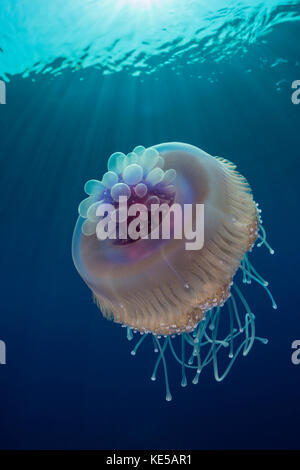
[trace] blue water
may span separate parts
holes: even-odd
[[[299,141],[300,107],[291,102],[291,83],[300,78],[299,39],[299,2],[226,2],[226,15],[219,0],[214,15],[222,22],[216,24],[210,16],[194,15],[195,2],[187,2],[190,14],[178,11],[175,0],[173,7],[174,22],[157,11],[158,4],[147,12],[131,0],[123,30],[118,33],[116,20],[108,21],[108,1],[98,13],[94,2],[85,2],[90,9],[80,15],[78,0],[58,10],[58,1],[32,11],[34,1],[7,2],[0,0],[1,11],[0,56],[0,75],[7,83],[7,105],[0,105],[1,209],[1,296],[0,337],[7,345],[7,365],[0,365],[0,447],[23,449],[111,449],[286,448],[299,448],[300,367],[291,363],[291,342],[300,338],[300,322],[298,302],[299,230]],[[84,196],[83,183],[91,178],[101,178],[109,155],[115,151],[128,151],[139,144],[147,146],[166,141],[183,141],[233,161],[252,186],[255,198],[263,210],[263,221],[276,254],[271,256],[261,248],[253,251],[252,259],[260,273],[268,280],[279,309],[274,311],[264,290],[258,286],[244,287],[243,291],[256,316],[257,335],[270,338],[267,346],[256,343],[247,358],[240,357],[223,383],[215,383],[212,368],[206,367],[197,386],[180,387],[180,371],[170,363],[171,383],[174,399],[169,403],[165,402],[162,370],[154,383],[150,381],[154,359],[150,343],[133,358],[123,328],[102,318],[92,301],[90,292],[74,268],[71,256],[71,240],[78,204]],[[166,28],[168,41],[159,41],[155,31],[146,27],[151,10],[153,23]],[[180,40],[176,42],[175,25],[180,24]],[[145,53],[142,45],[144,40],[150,44]],[[120,46],[118,57],[115,49],[117,42]],[[134,48],[138,56],[129,55]],[[59,17],[54,27],[55,12]],[[99,37],[107,38],[106,46]]]

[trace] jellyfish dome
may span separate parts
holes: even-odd
[[[104,316],[127,328],[127,339],[132,340],[137,332],[141,334],[132,352],[133,356],[148,337],[152,340],[156,357],[152,380],[156,380],[156,374],[160,364],[164,370],[167,400],[171,400],[167,362],[167,354],[181,366],[181,386],[187,385],[188,371],[194,372],[192,382],[196,384],[204,367],[212,363],[216,380],[220,381],[225,377],[239,354],[247,355],[255,340],[266,343],[266,339],[255,336],[255,317],[238,285],[233,280],[237,270],[241,271],[244,285],[254,281],[264,287],[275,309],[275,303],[266,282],[254,268],[247,255],[254,246],[265,246],[273,253],[266,240],[266,233],[261,223],[260,210],[254,200],[248,183],[231,162],[222,158],[214,157],[194,146],[181,143],[165,143],[146,148],[140,145],[126,155],[118,151],[108,158],[108,170],[100,180],[89,180],[84,188],[88,196],[79,204],[79,215],[73,235],[72,250],[74,263],[81,277],[92,291],[94,300]],[[180,223],[170,216],[167,220],[172,224],[167,237],[163,237],[160,230],[175,206],[180,209]],[[201,228],[203,242],[195,249],[187,246]],[[219,373],[220,354],[228,357],[223,374]],[[200,229],[197,219],[197,206],[203,209]],[[106,238],[99,235],[106,222]],[[132,236],[128,235],[132,226],[136,228]],[[126,214],[120,202],[126,202]],[[188,220],[189,229],[185,230],[184,223]]]

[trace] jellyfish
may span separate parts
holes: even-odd
[[[150,341],[155,360],[151,380],[156,381],[158,368],[162,369],[165,379],[166,401],[172,400],[167,362],[172,359],[179,367],[181,386],[185,387],[190,379],[196,385],[205,366],[211,365],[215,379],[220,382],[225,378],[239,355],[246,356],[256,341],[266,345],[267,339],[257,336],[255,329],[255,316],[247,301],[236,275],[240,271],[243,284],[257,283],[264,288],[272,303],[273,309],[277,307],[268,285],[252,264],[249,254],[255,246],[264,246],[273,254],[274,252],[267,241],[258,204],[254,202],[249,184],[232,163],[224,158],[214,157],[194,146],[182,143],[165,143],[146,148],[140,145],[128,154],[117,152],[109,156],[107,171],[102,178],[89,180],[84,187],[87,197],[79,204],[79,216],[73,233],[72,254],[76,269],[92,292],[94,302],[104,316],[125,328],[128,341],[138,338],[131,352],[134,357],[145,341]],[[153,206],[172,208],[174,204],[184,207],[188,205],[204,205],[203,228],[204,240],[200,250],[186,250],[186,234],[181,237],[151,237],[153,228],[149,221],[153,214]],[[109,222],[115,221],[114,227],[127,226],[135,219],[128,210],[125,219],[120,206],[121,197],[126,201],[127,209],[135,205],[145,207],[151,217],[145,219],[143,234],[132,238],[109,228]],[[98,238],[99,227],[107,217],[107,239]],[[161,214],[156,220],[156,231],[163,222],[165,216]],[[105,208],[108,203],[112,209],[109,213]],[[194,211],[191,216],[194,223]]]

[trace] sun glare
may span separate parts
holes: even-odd
[[[126,5],[128,5],[134,8],[137,8],[147,10],[151,10],[151,8],[156,8],[161,7],[165,8],[166,5],[170,3],[170,0],[121,0],[120,2],[122,7]]]

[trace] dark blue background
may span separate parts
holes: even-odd
[[[300,69],[296,62],[299,27],[291,26],[276,29],[267,43],[254,46],[243,59],[236,57],[226,64],[183,67],[179,75],[166,68],[141,80],[124,73],[103,77],[95,70],[68,72],[57,78],[40,75],[35,80],[13,77],[7,87],[7,106],[0,106],[1,204],[1,295],[0,338],[7,344],[7,365],[0,367],[0,448],[75,449],[120,449],[275,448],[299,448],[300,368],[291,363],[291,342],[300,338],[299,294],[299,137],[300,107],[291,103],[291,82],[300,78]],[[164,399],[164,382],[161,372],[156,383],[150,381],[154,357],[149,342],[134,359],[122,328],[103,319],[92,302],[90,293],[73,266],[71,255],[71,239],[79,202],[84,197],[83,184],[88,178],[101,178],[108,156],[115,151],[129,152],[138,143],[147,146],[165,141],[180,141],[197,145],[212,154],[222,156],[235,162],[252,185],[255,198],[262,206],[264,224],[276,253],[272,257],[263,248],[255,250],[252,258],[258,270],[269,282],[279,308],[274,311],[263,289],[255,286],[245,287],[244,292],[256,315],[257,334],[270,338],[267,347],[257,343],[247,358],[239,358],[225,382],[215,383],[211,368],[205,369],[197,387],[180,388],[180,370],[170,363],[171,383],[174,399],[168,404]],[[260,57],[287,57],[288,63],[275,67],[263,63]],[[213,84],[208,79],[214,71],[218,78]]]

